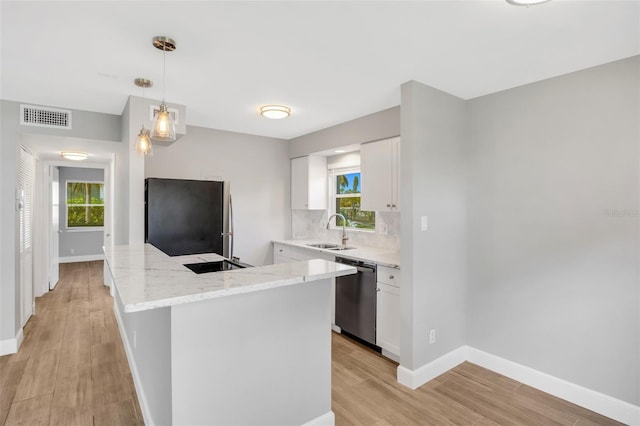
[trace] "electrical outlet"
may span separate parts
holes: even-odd
[[[436,331],[435,329],[431,329],[429,333],[429,344],[434,344],[436,341]]]
[[[74,255],[75,254],[75,250],[74,248],[70,248],[70,250],[69,250],[71,255]]]
[[[421,216],[421,231],[427,231],[428,229],[428,221],[427,216]]]
[[[384,222],[381,226],[380,233],[384,235],[387,235],[388,233],[388,225],[385,223]]]
[[[137,345],[137,334],[135,330],[134,329],[133,336],[133,345],[135,349]]]

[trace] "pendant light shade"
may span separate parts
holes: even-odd
[[[145,155],[153,155],[153,150],[149,132],[150,131],[142,127],[138,135],[135,148],[138,153]]]
[[[166,83],[166,51],[174,51],[176,48],[176,44],[174,40],[165,36],[157,36],[153,38],[153,46],[163,51],[163,99],[158,113],[156,114],[154,123],[150,135],[151,138],[159,141],[172,142],[176,140],[175,124],[168,109],[164,99],[164,94]]]
[[[167,108],[166,104],[164,102],[160,105],[160,109],[156,116],[153,128],[150,137],[155,140],[172,142],[176,140],[175,124]]]
[[[144,124],[143,124],[139,133],[137,137],[135,148],[136,152],[143,155],[153,155],[153,149],[151,140],[149,130],[145,129]],[[136,78],[134,81],[135,85],[143,89],[143,100],[144,98],[144,89],[147,88],[152,87],[153,83],[152,81],[144,78]]]

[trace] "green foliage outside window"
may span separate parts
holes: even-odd
[[[360,172],[341,174],[336,176],[336,207],[335,212],[344,215],[347,220],[347,226],[360,229],[375,230],[375,212],[371,211],[364,211],[360,210]],[[336,226],[342,226],[341,220],[336,218]]]
[[[104,183],[75,182],[67,182],[67,227],[71,228],[76,227],[100,227],[104,226]]]

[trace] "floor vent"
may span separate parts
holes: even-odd
[[[24,105],[20,105],[20,124],[22,125],[44,127],[62,129],[71,129],[71,121],[72,115],[71,111],[47,107]]]

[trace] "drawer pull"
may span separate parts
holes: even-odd
[[[390,274],[389,279],[394,279],[394,277],[395,276],[391,275]]]
[[[279,249],[279,252],[283,252],[283,249]]]
[[[376,288],[376,291],[379,292],[382,290],[380,288]]]

